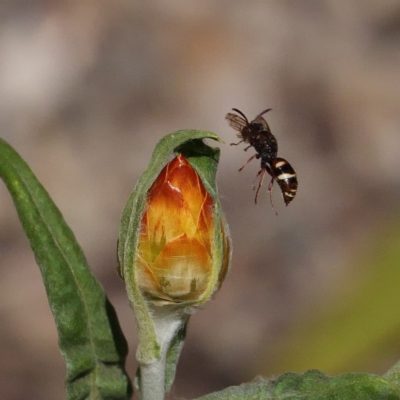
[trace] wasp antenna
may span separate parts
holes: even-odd
[[[259,114],[258,114],[256,118],[260,117],[266,113],[273,110],[271,109],[273,108],[268,108],[270,109],[267,109],[263,111]]]
[[[232,108],[232,110],[238,113],[244,118],[247,123],[249,123],[249,122],[246,116],[239,110],[235,108]]]

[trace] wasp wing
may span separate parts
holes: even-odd
[[[243,118],[237,115],[232,113],[228,113],[225,118],[228,122],[229,126],[233,128],[235,130],[239,132],[241,132],[243,128],[245,128],[248,124],[248,122]]]
[[[261,116],[257,116],[255,120],[251,121],[252,125],[253,123],[260,124],[263,126],[266,131],[271,132],[270,128],[268,124],[265,119]]]

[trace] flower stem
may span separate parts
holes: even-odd
[[[181,309],[174,309],[171,307],[161,307],[151,306],[152,315],[158,342],[160,346],[160,357],[152,363],[140,365],[140,382],[141,400],[163,400],[165,393],[166,359],[171,344],[178,332],[186,322],[190,315]]]

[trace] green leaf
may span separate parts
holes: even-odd
[[[60,350],[67,363],[67,379],[66,386],[69,399],[115,400],[131,398],[131,384],[125,371],[124,364],[127,353],[127,344],[119,325],[115,311],[105,295],[103,290],[91,273],[82,250],[77,243],[73,233],[65,222],[60,212],[28,166],[18,154],[4,140],[0,139],[0,175],[11,194],[19,216],[41,271],[51,309],[58,329]]]
[[[396,385],[400,388],[400,361],[397,362],[397,363],[384,374],[384,378]]]
[[[310,370],[303,374],[287,373],[273,380],[267,380],[262,378],[258,378],[252,382],[229,388],[219,392],[200,397],[196,400],[257,400],[261,399],[266,400],[270,399],[277,400],[360,400],[396,400],[400,399],[400,388],[384,378],[374,375],[355,373],[344,374],[336,377],[330,377],[317,370]]]

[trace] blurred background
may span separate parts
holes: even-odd
[[[366,2],[362,0],[234,1],[169,1],[3,0],[0,5],[0,134],[24,157],[59,207],[84,250],[92,268],[116,308],[130,347],[128,370],[134,377],[137,332],[122,283],[116,273],[116,246],[121,212],[156,143],[167,133],[186,128],[214,131],[224,140],[219,170],[219,187],[234,246],[232,270],[217,297],[192,317],[171,397],[191,398],[250,380],[258,374],[270,377],[289,371],[301,372],[313,367],[333,375],[355,370],[382,374],[400,358],[400,3],[396,0]],[[0,184],[0,399],[64,399],[65,366],[57,345],[57,334],[36,263],[5,186]],[[236,170],[252,155],[241,147],[229,147],[236,135],[223,118],[235,106],[252,119],[265,108],[273,108],[266,118],[279,143],[279,155],[289,161],[298,173],[299,189],[295,200],[286,208],[276,183],[272,194],[279,215],[275,217],[264,185],[255,207],[252,183],[260,164],[255,160],[240,173]]]

